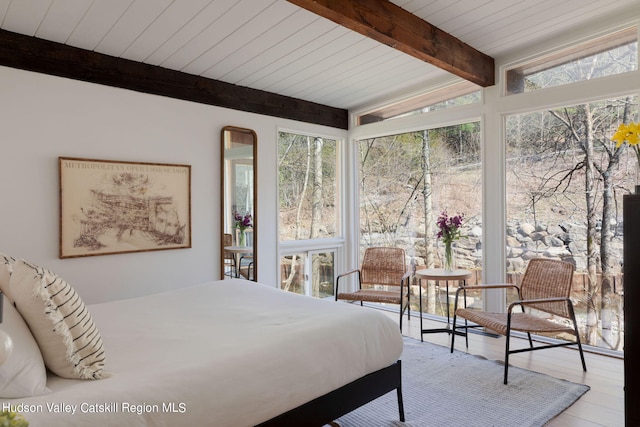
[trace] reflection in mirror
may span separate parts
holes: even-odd
[[[224,127],[222,131],[221,172],[221,216],[222,220],[221,245],[221,279],[241,277],[251,280],[257,280],[257,251],[256,204],[257,184],[255,179],[256,173],[256,164],[257,136],[253,130],[233,127]]]

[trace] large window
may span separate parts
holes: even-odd
[[[284,290],[320,298],[329,297],[334,294],[334,287],[337,258],[336,254],[341,250],[338,193],[338,155],[339,145],[337,140],[318,136],[280,132],[278,141],[279,177],[280,285]]]
[[[523,62],[497,65],[506,72],[500,88],[486,88],[479,97],[467,83],[435,87],[430,92],[354,112],[352,134],[358,141],[360,171],[358,189],[360,248],[376,245],[405,247],[410,262],[419,267],[441,265],[442,245],[436,237],[436,217],[445,209],[450,214],[465,213],[463,238],[453,247],[459,267],[475,270],[477,280],[489,283],[518,282],[530,258],[547,257],[570,260],[576,267],[573,297],[584,342],[607,353],[620,354],[624,331],[622,257],[622,196],[640,181],[636,158],[627,144],[617,148],[611,138],[619,124],[639,121],[638,27],[620,27],[612,31],[600,25],[591,40],[580,39],[574,45],[536,51],[534,47],[522,52]],[[469,301],[473,307],[482,305],[490,311],[504,311],[513,296],[489,291]],[[429,289],[425,306],[433,315],[444,315],[451,299],[441,289]],[[480,125],[485,136],[482,166],[480,159]]]
[[[280,132],[278,144],[279,162],[279,201],[280,241],[316,239],[336,236],[338,224],[336,190],[337,150],[337,141],[323,137]]]
[[[624,332],[623,305],[623,249],[622,196],[632,190],[637,178],[635,154],[625,145],[619,147],[610,139],[619,124],[638,120],[638,96],[626,96],[585,103],[568,102],[565,107],[540,109],[530,113],[506,115],[507,278],[517,284],[529,258],[547,257],[568,260],[576,266],[572,297],[574,301],[584,343],[609,350],[622,350]],[[585,82],[603,77],[638,71],[637,27],[633,27],[606,35],[521,65],[507,72],[507,92],[512,93],[528,92],[576,82]]]
[[[537,60],[507,70],[507,81],[506,90],[508,94],[528,92],[551,87],[629,72],[638,69],[638,56],[637,27],[633,27],[604,36],[543,57]]]
[[[481,155],[480,122],[470,122],[453,126],[368,139],[359,141],[360,181],[360,243],[361,249],[371,246],[396,246],[404,248],[408,257],[408,262],[418,268],[442,266],[443,246],[437,238],[436,218],[445,210],[449,215],[463,214],[463,237],[454,243],[454,256],[458,267],[473,270],[476,274],[472,283],[480,283],[482,222],[481,217]],[[425,312],[444,316],[453,300],[452,295],[445,295],[444,286],[436,288],[434,283],[429,283],[423,296]],[[469,304],[481,307],[481,295],[469,296]],[[414,310],[418,309],[418,299],[414,298]]]
[[[478,86],[470,82],[463,81],[454,84],[448,85],[439,89],[405,99],[388,105],[363,112],[357,115],[357,123],[360,125],[376,122],[389,120],[451,108],[477,103],[481,101],[481,92]]]
[[[546,257],[567,260],[576,266],[573,298],[585,344],[622,351],[623,335],[622,300],[623,294],[622,279],[623,247],[622,196],[632,190],[636,180],[636,160],[634,152],[625,145],[617,148],[611,138],[618,124],[638,117],[638,97],[625,97],[507,117],[507,272],[511,281],[517,282],[529,258]]]

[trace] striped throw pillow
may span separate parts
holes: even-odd
[[[77,379],[99,379],[105,377],[104,368],[105,356],[101,336],[87,308],[75,290],[65,281],[50,271],[19,259],[14,264],[8,291],[8,295],[28,325],[40,348],[46,366],[58,376]]]

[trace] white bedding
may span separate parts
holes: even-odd
[[[402,351],[402,338],[397,324],[376,310],[348,304],[303,297],[244,280],[238,279],[212,282],[162,294],[88,306],[101,332],[106,352],[106,370],[112,377],[99,380],[70,380],[50,375],[47,386],[54,392],[44,396],[22,399],[3,399],[1,405],[30,405],[19,407],[32,427],[81,426],[252,426],[338,388],[362,376],[390,365],[398,359]]]

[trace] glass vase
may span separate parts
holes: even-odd
[[[238,246],[242,247],[246,246],[246,235],[245,230],[239,230],[238,235]]]
[[[444,249],[444,269],[446,272],[450,272],[454,270],[455,269],[455,265],[452,246],[452,242],[445,242]]]

